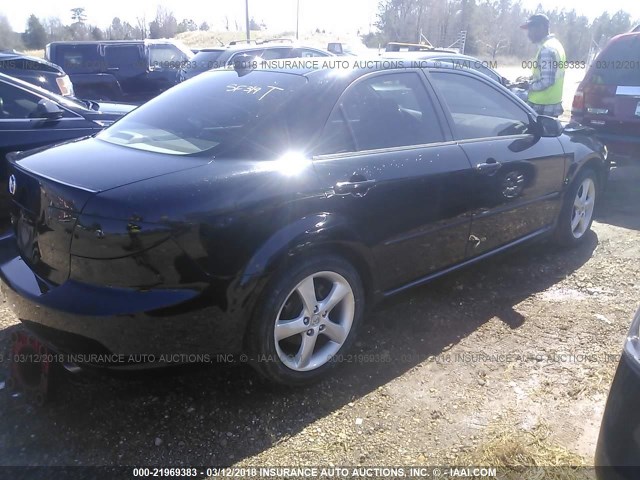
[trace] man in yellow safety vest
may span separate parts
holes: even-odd
[[[536,57],[531,63],[532,75],[524,85],[527,90],[527,103],[539,114],[557,117],[563,113],[562,100],[566,59],[565,51],[561,43],[554,35],[550,34],[548,17],[543,14],[537,14],[530,17],[526,23],[520,27],[526,29],[529,40],[538,46]]]

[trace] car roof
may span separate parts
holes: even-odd
[[[408,58],[391,59],[379,57],[364,57],[360,56],[344,57],[335,57],[298,58],[267,61],[253,70],[262,71],[293,74],[305,76],[316,75],[327,75],[334,71],[356,72],[346,77],[357,76],[376,71],[399,70],[405,68],[427,68],[443,70],[441,63],[431,59],[420,59],[420,65],[414,65],[405,62],[417,61],[416,58]],[[455,71],[464,71],[483,78],[487,77],[473,69],[463,65]]]
[[[466,60],[481,61],[478,58],[458,53],[453,51],[443,50],[431,50],[429,51],[411,51],[389,52],[381,52],[381,57],[392,58],[404,58],[408,60],[423,59],[437,59],[447,57]]]
[[[176,44],[177,42],[172,39],[146,39],[142,40],[138,39],[133,39],[129,40],[98,40],[90,41],[92,40],[72,41],[57,41],[51,42],[47,45],[99,45],[106,44],[110,45],[119,44],[123,45],[132,44]]]
[[[325,52],[324,48],[301,44],[296,42],[291,43],[283,42],[263,42],[265,43],[255,44],[239,43],[232,45],[199,49],[199,52],[222,52],[251,51],[278,48],[306,48]]]
[[[639,37],[640,35],[640,31],[635,31],[634,29],[634,31],[623,33],[615,36],[611,38],[607,45],[612,44],[622,39],[632,37]]]
[[[48,67],[56,69],[62,73],[63,69],[59,66],[53,63],[38,57],[31,56],[22,54],[17,52],[0,52],[0,61],[19,60],[25,60],[30,61],[48,66]]]

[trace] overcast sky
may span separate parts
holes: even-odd
[[[222,29],[224,16],[228,16],[232,30],[236,20],[242,28],[244,21],[245,0],[162,0],[158,2],[141,2],[129,0],[88,1],[84,0],[68,0],[44,1],[22,0],[18,2],[4,0],[0,13],[6,15],[16,31],[23,31],[28,17],[32,12],[41,18],[58,16],[66,23],[70,22],[70,9],[74,7],[85,7],[88,22],[103,28],[116,16],[135,25],[136,17],[146,15],[148,21],[154,18],[157,4],[161,4],[173,12],[177,19],[190,18],[199,24],[206,20],[213,29]],[[309,31],[318,28],[337,33],[354,33],[359,29],[366,31],[375,20],[379,0],[300,0],[300,31]],[[558,8],[575,9],[580,14],[593,18],[601,14],[604,8],[611,13],[621,9],[628,11],[634,19],[640,19],[640,2],[636,0],[609,0],[602,2],[579,0],[523,0],[524,7],[535,9],[539,2],[546,9]],[[294,31],[296,23],[296,0],[249,0],[250,15],[259,22],[263,21],[272,31]]]

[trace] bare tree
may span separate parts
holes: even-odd
[[[147,38],[148,27],[146,19],[146,16],[143,15],[142,17],[136,17],[136,21],[138,30],[140,31],[141,37],[143,40]]]

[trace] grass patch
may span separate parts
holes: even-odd
[[[518,429],[516,425],[504,425],[489,433],[484,443],[480,444],[476,450],[464,453],[453,462],[456,465],[497,467],[497,478],[519,480],[525,478],[551,480],[573,480],[592,479],[587,468],[579,468],[588,466],[584,458],[554,443],[551,438],[550,429],[546,426],[540,424],[528,431]]]

